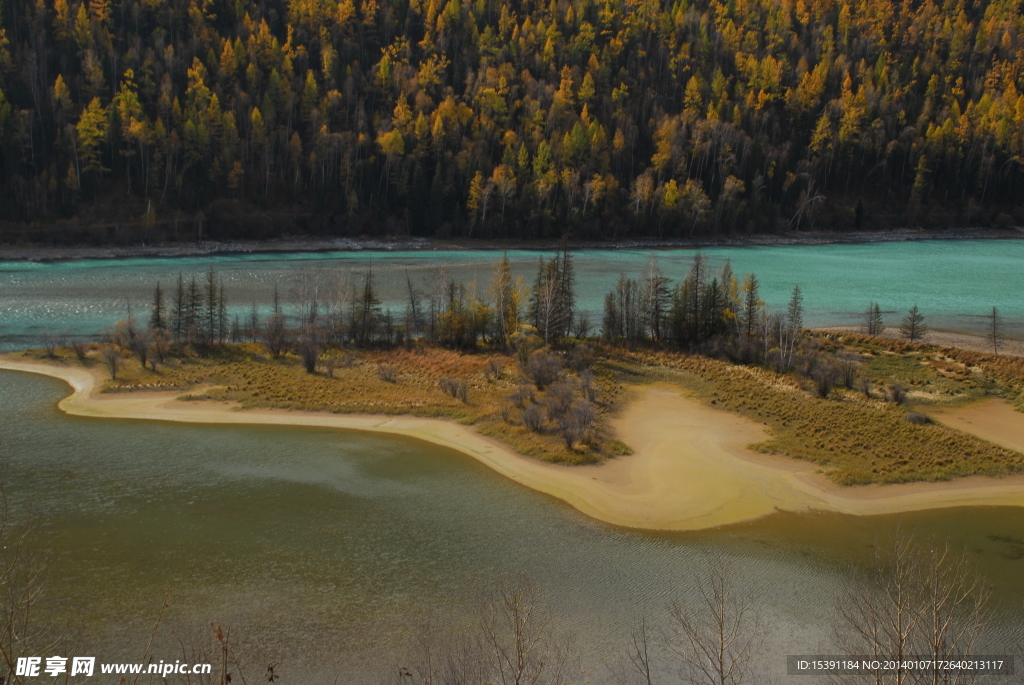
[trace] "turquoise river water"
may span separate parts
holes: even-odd
[[[202,277],[212,265],[221,275],[233,312],[244,317],[254,302],[266,314],[276,285],[286,306],[302,281],[318,285],[322,298],[329,298],[339,280],[373,270],[383,303],[399,312],[404,306],[407,276],[419,290],[427,290],[438,268],[446,267],[457,281],[476,284],[480,294],[485,296],[492,266],[500,252],[468,251],[348,252],[229,255],[174,259],[152,258],[72,261],[51,263],[0,262],[0,349],[16,349],[36,344],[41,330],[95,336],[124,314],[129,302],[137,313],[145,311],[157,281],[169,289],[179,275]],[[934,329],[979,333],[984,327],[984,316],[997,306],[1012,336],[1024,338],[1024,240],[977,240],[969,241],[921,241],[843,245],[703,248],[716,269],[728,258],[737,274],[756,273],[762,285],[762,297],[771,308],[783,309],[795,284],[804,291],[808,326],[858,325],[869,302],[878,301],[888,325],[896,326],[907,309],[916,302]],[[593,313],[592,320],[599,325],[603,298],[622,272],[637,278],[651,255],[651,250],[591,250],[575,252],[579,306]],[[678,282],[688,268],[695,251],[674,249],[656,251],[661,271]],[[549,254],[535,251],[509,251],[514,270],[529,286],[536,272],[538,258]]]

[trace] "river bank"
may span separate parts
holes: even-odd
[[[772,246],[881,243],[930,240],[1024,239],[1024,228],[991,229],[987,228],[965,229],[958,228],[941,231],[922,229],[844,232],[792,232],[781,234],[765,234],[697,237],[690,239],[648,239],[609,241],[534,241],[448,240],[403,237],[386,239],[318,238],[295,238],[258,241],[218,241],[186,242],[149,245],[51,246],[27,245],[0,245],[0,261],[49,262],[88,259],[114,259],[140,257],[188,257],[239,254],[268,254],[301,252],[366,251],[397,252],[401,251],[522,250],[550,251],[565,248],[577,250],[602,249],[658,249],[718,247]]]
[[[922,343],[942,348],[955,348],[987,354],[993,353],[991,340],[981,335],[973,335],[961,332],[938,330],[929,330]],[[1024,340],[1004,337],[999,342],[998,353],[1003,356],[1018,357],[1024,356]],[[833,326],[813,329],[825,333],[862,334],[862,328],[855,326]],[[888,340],[903,340],[902,336],[898,328],[888,328],[876,336]]]
[[[955,481],[847,487],[830,484],[813,464],[754,452],[746,446],[764,438],[765,427],[748,418],[708,406],[681,393],[677,387],[644,386],[613,423],[614,431],[635,450],[632,455],[617,457],[598,465],[570,466],[546,463],[523,456],[455,421],[407,416],[344,415],[271,409],[239,409],[230,403],[178,400],[178,393],[162,392],[96,395],[100,380],[97,371],[0,357],[0,368],[51,376],[66,381],[75,391],[58,404],[61,410],[71,415],[98,418],[140,419],[190,423],[313,426],[385,433],[412,437],[462,452],[520,484],[562,500],[587,515],[612,525],[653,530],[697,530],[758,518],[776,511],[818,511],[868,515],[972,505],[1024,506],[1024,476],[962,478]]]

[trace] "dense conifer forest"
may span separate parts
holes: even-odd
[[[281,235],[616,239],[809,230],[1024,223],[1024,44],[1020,3],[996,0],[479,0],[2,0],[0,15],[0,242],[135,242],[267,237]]]

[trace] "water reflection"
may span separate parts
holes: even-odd
[[[45,264],[0,261],[0,349],[17,349],[36,342],[42,329],[96,335],[125,313],[128,301],[137,311],[145,311],[157,280],[166,288],[177,282],[178,274],[200,278],[213,265],[223,279],[233,315],[244,319],[253,303],[265,314],[269,310],[276,285],[285,303],[301,279],[317,283],[326,291],[346,274],[360,274],[372,267],[385,305],[400,310],[406,298],[407,281],[426,289],[438,268],[447,268],[458,282],[475,283],[481,296],[486,294],[492,264],[500,255],[495,251],[368,252],[225,255],[201,258],[90,260]],[[909,305],[917,302],[933,328],[974,332],[984,329],[983,315],[998,306],[1013,335],[1024,336],[1024,305],[1016,294],[1024,288],[1024,240],[979,240],[778,247],[716,247],[704,249],[714,268],[731,259],[735,273],[756,272],[761,282],[763,299],[772,307],[783,308],[795,283],[804,291],[808,326],[857,325],[869,301],[879,301],[888,325],[896,325]],[[637,277],[649,257],[650,250],[588,250],[575,253],[580,308],[596,313],[621,272]],[[658,250],[661,269],[676,281],[686,272],[694,250]],[[533,281],[541,251],[509,251],[515,273],[528,285]]]

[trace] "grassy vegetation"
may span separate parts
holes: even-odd
[[[945,480],[966,475],[1000,475],[1024,472],[1024,456],[931,421],[913,411],[922,404],[957,403],[999,394],[1020,404],[1024,383],[1024,360],[850,335],[813,335],[805,342],[805,353],[826,360],[852,360],[870,387],[835,388],[823,399],[807,378],[699,356],[661,351],[597,347],[589,364],[574,364],[572,351],[560,356],[560,381],[540,389],[528,382],[518,360],[510,355],[465,354],[421,345],[406,349],[333,352],[316,374],[306,374],[298,357],[267,358],[261,346],[249,344],[223,346],[207,357],[170,358],[157,372],[141,368],[137,362],[126,362],[116,381],[107,381],[102,391],[180,390],[192,399],[230,401],[241,406],[346,413],[403,414],[454,419],[527,455],[558,463],[589,463],[630,450],[612,435],[607,421],[628,400],[630,387],[665,380],[687,387],[711,404],[766,424],[772,437],[752,447],[760,451],[814,462],[833,482],[843,485]],[[550,414],[540,431],[527,428],[526,413],[533,407],[549,410],[557,392],[583,393],[589,381],[596,413],[592,431],[568,447]],[[892,402],[888,390],[897,383],[909,391],[904,405]],[[464,386],[466,402],[451,387]],[[70,362],[78,363],[69,352],[57,352]]]
[[[663,377],[665,366],[679,370],[679,382],[701,393],[710,403],[745,415],[768,426],[773,437],[753,447],[765,453],[782,455],[818,463],[831,480],[842,485],[944,480],[967,475],[999,475],[1024,472],[1024,456],[953,429],[929,422],[913,423],[917,409],[924,405],[960,403],[998,394],[1020,404],[1024,380],[1024,360],[850,335],[815,335],[806,344],[825,358],[852,358],[859,366],[858,374],[870,381],[870,397],[859,389],[834,388],[827,400],[816,396],[808,381],[794,374],[780,375],[759,368],[738,366],[704,357],[663,353],[631,355],[637,373],[644,371]],[[909,395],[903,407],[889,400],[887,389],[897,383],[906,387]]]
[[[241,408],[273,408],[340,413],[399,414],[450,419],[472,426],[480,433],[504,442],[522,454],[558,463],[592,463],[614,455],[628,452],[628,448],[608,434],[606,417],[618,406],[622,390],[606,373],[593,373],[596,415],[593,429],[568,447],[547,412],[549,395],[567,386],[579,394],[580,373],[570,368],[560,368],[558,382],[541,390],[526,381],[514,358],[503,354],[464,354],[436,347],[414,346],[410,349],[334,351],[322,360],[317,374],[305,373],[300,357],[288,354],[276,359],[267,355],[262,345],[242,344],[217,347],[207,356],[171,357],[156,372],[126,358],[115,380],[107,380],[100,389],[104,393],[170,390],[181,391],[184,399],[236,402]],[[523,413],[531,406],[544,414],[544,424],[539,432],[524,426]],[[446,378],[466,382],[466,402],[445,391]],[[85,361],[79,361],[66,350],[56,350],[57,356],[68,363],[100,365],[95,349]],[[26,355],[45,356],[34,350]]]

